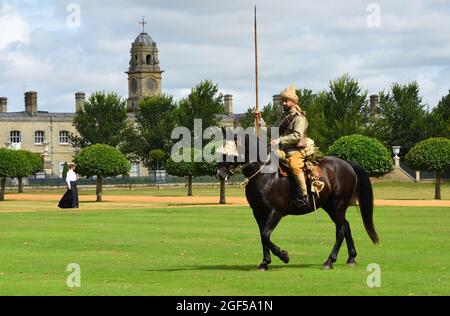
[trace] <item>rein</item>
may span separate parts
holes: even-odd
[[[253,178],[257,176],[267,164],[270,161],[271,157],[271,153],[270,153],[267,158],[263,165],[252,175],[250,177],[246,177],[246,180],[243,182],[246,184]],[[250,162],[229,171],[233,174],[238,171],[241,171],[253,164],[255,162]]]

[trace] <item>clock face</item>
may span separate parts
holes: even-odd
[[[146,84],[147,88],[150,92],[154,92],[157,91],[158,87],[158,84],[156,80],[152,78],[151,78],[146,81]]]

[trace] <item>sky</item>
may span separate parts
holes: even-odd
[[[37,91],[39,110],[54,112],[75,112],[75,92],[115,91],[124,98],[128,98],[127,72],[129,64],[131,44],[143,28],[137,23],[145,16],[147,21],[146,31],[158,45],[160,65],[164,72],[162,86],[164,92],[178,99],[187,96],[191,88],[204,79],[212,80],[223,94],[233,94],[235,114],[255,106],[255,86],[253,32],[253,7],[257,5],[258,19],[259,70],[260,105],[269,104],[274,96],[293,82],[298,88],[307,88],[316,91],[327,89],[330,81],[345,73],[358,80],[363,89],[372,95],[387,89],[394,83],[407,83],[415,80],[419,83],[424,104],[433,109],[450,88],[450,0],[373,1],[289,0],[280,1],[258,0],[112,0],[108,1],[88,0],[0,0],[0,97],[8,97],[8,112],[24,111],[24,91]]]

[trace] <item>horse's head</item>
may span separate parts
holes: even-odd
[[[229,140],[225,141],[223,147],[219,151],[222,155],[222,162],[219,162],[218,164],[216,176],[222,180],[227,181],[230,176],[233,175],[235,170],[239,167],[240,163],[237,162],[237,158],[239,155],[237,147],[235,142]]]
[[[224,162],[220,162],[218,165],[217,169],[217,173],[216,175],[220,180],[227,181],[228,179],[232,174],[232,168],[229,163]]]

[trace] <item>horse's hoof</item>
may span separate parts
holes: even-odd
[[[351,259],[347,261],[347,265],[350,267],[356,267],[356,265],[357,265],[355,260],[353,259]]]
[[[288,252],[283,250],[282,252],[281,250],[280,260],[286,264],[289,263],[290,260]]]
[[[268,265],[266,264],[260,264],[257,269],[257,270],[261,272],[265,272],[268,271]]]
[[[326,270],[330,270],[333,269],[333,264],[330,262],[325,262],[322,267],[322,269]]]

